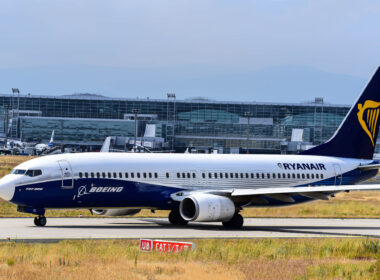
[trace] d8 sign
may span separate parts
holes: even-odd
[[[186,250],[192,250],[195,248],[195,244],[190,242],[180,242],[174,241],[158,240],[144,239],[140,239],[140,250],[143,251],[149,252],[154,251],[163,252],[167,252],[171,253],[178,252]]]

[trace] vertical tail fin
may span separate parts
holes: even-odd
[[[53,129],[51,136],[51,138],[48,144],[49,148],[50,147],[54,146],[54,131]]]
[[[332,156],[349,158],[372,159],[377,139],[380,117],[380,67],[379,67],[366,87],[348,113],[340,126],[331,139],[325,143],[303,152],[300,154],[309,155],[315,155]]]

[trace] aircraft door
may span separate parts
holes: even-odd
[[[342,181],[342,174],[341,169],[339,164],[334,164],[335,178],[335,185],[341,185]]]
[[[62,179],[62,188],[65,189],[72,189],[73,187],[73,176],[72,169],[70,163],[66,160],[59,160],[58,163],[60,167]]]

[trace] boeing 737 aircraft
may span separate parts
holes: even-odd
[[[172,224],[185,225],[190,221],[203,222],[221,222],[227,228],[242,228],[243,219],[239,212],[245,207],[268,207],[292,205],[332,197],[338,192],[356,190],[380,190],[380,185],[355,185],[376,176],[380,163],[372,159],[378,133],[380,104],[380,68],[379,68],[334,135],[328,142],[296,155],[253,155],[211,154],[163,154],[141,153],[87,153],[52,155],[33,159],[18,165],[11,173],[0,180],[0,197],[18,205],[18,211],[36,214],[34,222],[38,226],[44,226],[46,222],[45,209],[76,208],[89,209],[96,214],[114,216],[135,214],[141,209],[170,209],[169,220]]]

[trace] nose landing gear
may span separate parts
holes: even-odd
[[[42,215],[38,215],[40,216],[34,218],[34,224],[37,226],[42,227],[46,225],[47,221],[46,217]]]

